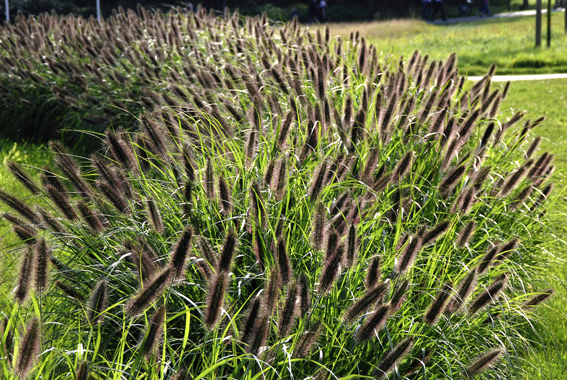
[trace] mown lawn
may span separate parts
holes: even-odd
[[[484,75],[491,63],[496,62],[498,66],[497,74],[555,73],[560,72],[567,72],[567,35],[564,31],[564,13],[552,13],[552,48],[535,48],[535,17],[524,17],[509,19],[490,19],[467,23],[444,25],[430,25],[418,20],[394,20],[386,22],[378,22],[354,24],[330,24],[331,35],[347,35],[353,30],[359,30],[366,39],[377,47],[378,51],[391,54],[395,57],[411,55],[414,50],[418,50],[436,60],[445,59],[453,52],[457,52],[461,73],[469,75]],[[544,28],[543,41],[545,46],[546,36]]]

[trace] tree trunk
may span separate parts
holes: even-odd
[[[521,9],[527,9],[529,6],[529,0],[523,0],[523,5],[522,3]]]
[[[536,20],[535,29],[536,27],[535,36],[535,46],[537,47],[541,46],[541,40],[542,18],[542,0],[536,0]]]

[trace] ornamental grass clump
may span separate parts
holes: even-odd
[[[43,49],[46,27],[57,38],[101,61],[84,60],[85,71],[65,59],[71,50],[45,57],[45,68],[70,78],[84,71],[76,85],[92,80],[110,93],[114,84],[103,75],[125,82],[116,93],[121,95],[134,79],[149,84],[130,98],[108,98],[125,103],[137,98],[150,108],[140,118],[138,131],[116,130],[101,134],[102,148],[88,159],[75,159],[59,142],[51,142],[57,169],[45,168],[36,196],[43,205],[34,210],[19,196],[0,191],[0,200],[22,217],[12,216],[9,222],[36,230],[34,241],[20,233],[27,243],[6,253],[4,264],[21,268],[11,294],[1,294],[2,310],[8,320],[3,335],[1,370],[11,379],[23,373],[38,378],[110,377],[123,372],[134,378],[309,378],[396,378],[419,371],[426,379],[480,376],[490,368],[492,378],[504,378],[516,368],[513,356],[527,340],[521,339],[531,322],[525,311],[548,299],[552,292],[525,294],[541,257],[546,207],[553,198],[550,176],[551,155],[536,152],[529,129],[519,142],[521,113],[509,118],[495,111],[506,91],[492,91],[494,68],[469,90],[456,68],[456,57],[434,62],[418,53],[398,60],[379,54],[356,33],[347,39],[331,38],[328,31],[311,33],[296,23],[272,26],[265,17],[243,18],[227,12],[220,18],[201,9],[195,14],[150,12],[140,7],[139,14],[123,12],[100,24],[80,19],[41,16],[40,20],[20,18],[9,30],[18,35],[30,30],[34,37],[25,44]],[[84,100],[53,84],[59,98],[73,104]],[[2,46],[14,50],[19,37],[9,37]],[[25,323],[39,338],[22,337]],[[26,178],[22,167],[11,170],[19,180]]]

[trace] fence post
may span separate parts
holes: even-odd
[[[6,22],[10,22],[9,4],[9,0],[5,0],[6,18]]]
[[[552,9],[551,4],[551,0],[548,0],[547,9],[547,46],[549,49],[551,42],[551,11]]]
[[[536,0],[536,12],[535,29],[536,27],[535,36],[535,46],[537,47],[541,46],[541,42],[542,16],[542,0]]]
[[[100,23],[101,19],[101,15],[100,0],[96,0],[97,17],[97,19]]]

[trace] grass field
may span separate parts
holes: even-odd
[[[427,24],[418,20],[394,20],[386,22],[378,22],[354,24],[330,24],[331,35],[347,35],[353,30],[357,30],[380,51],[397,56],[401,55],[408,56],[416,49],[436,60],[445,59],[453,52],[457,52],[461,73],[469,75],[482,75],[486,72],[491,63],[496,62],[498,66],[497,74],[515,74],[567,72],[567,36],[564,32],[564,13],[552,13],[552,48],[535,48],[535,24],[534,17],[525,17],[510,19],[491,19],[473,22],[440,26]],[[546,37],[544,29],[543,44]]]
[[[542,322],[536,329],[533,339],[542,341],[543,345],[537,347],[527,357],[524,369],[527,373],[526,379],[551,380],[567,378],[567,257],[565,253],[567,234],[567,230],[565,226],[567,203],[563,195],[552,210],[553,214],[555,235],[546,237],[551,245],[555,247],[556,263],[550,266],[550,271],[545,274],[546,280],[542,287],[553,287],[556,291],[556,296],[544,307],[537,311]],[[567,80],[547,80],[543,81],[525,81],[512,83],[509,97],[503,104],[503,109],[520,110],[525,110],[530,118],[536,118],[542,115],[546,116],[546,121],[533,132],[543,137],[541,148],[554,154],[556,168],[555,179],[556,191],[565,194],[567,163],[567,115],[565,111],[567,107]]]

